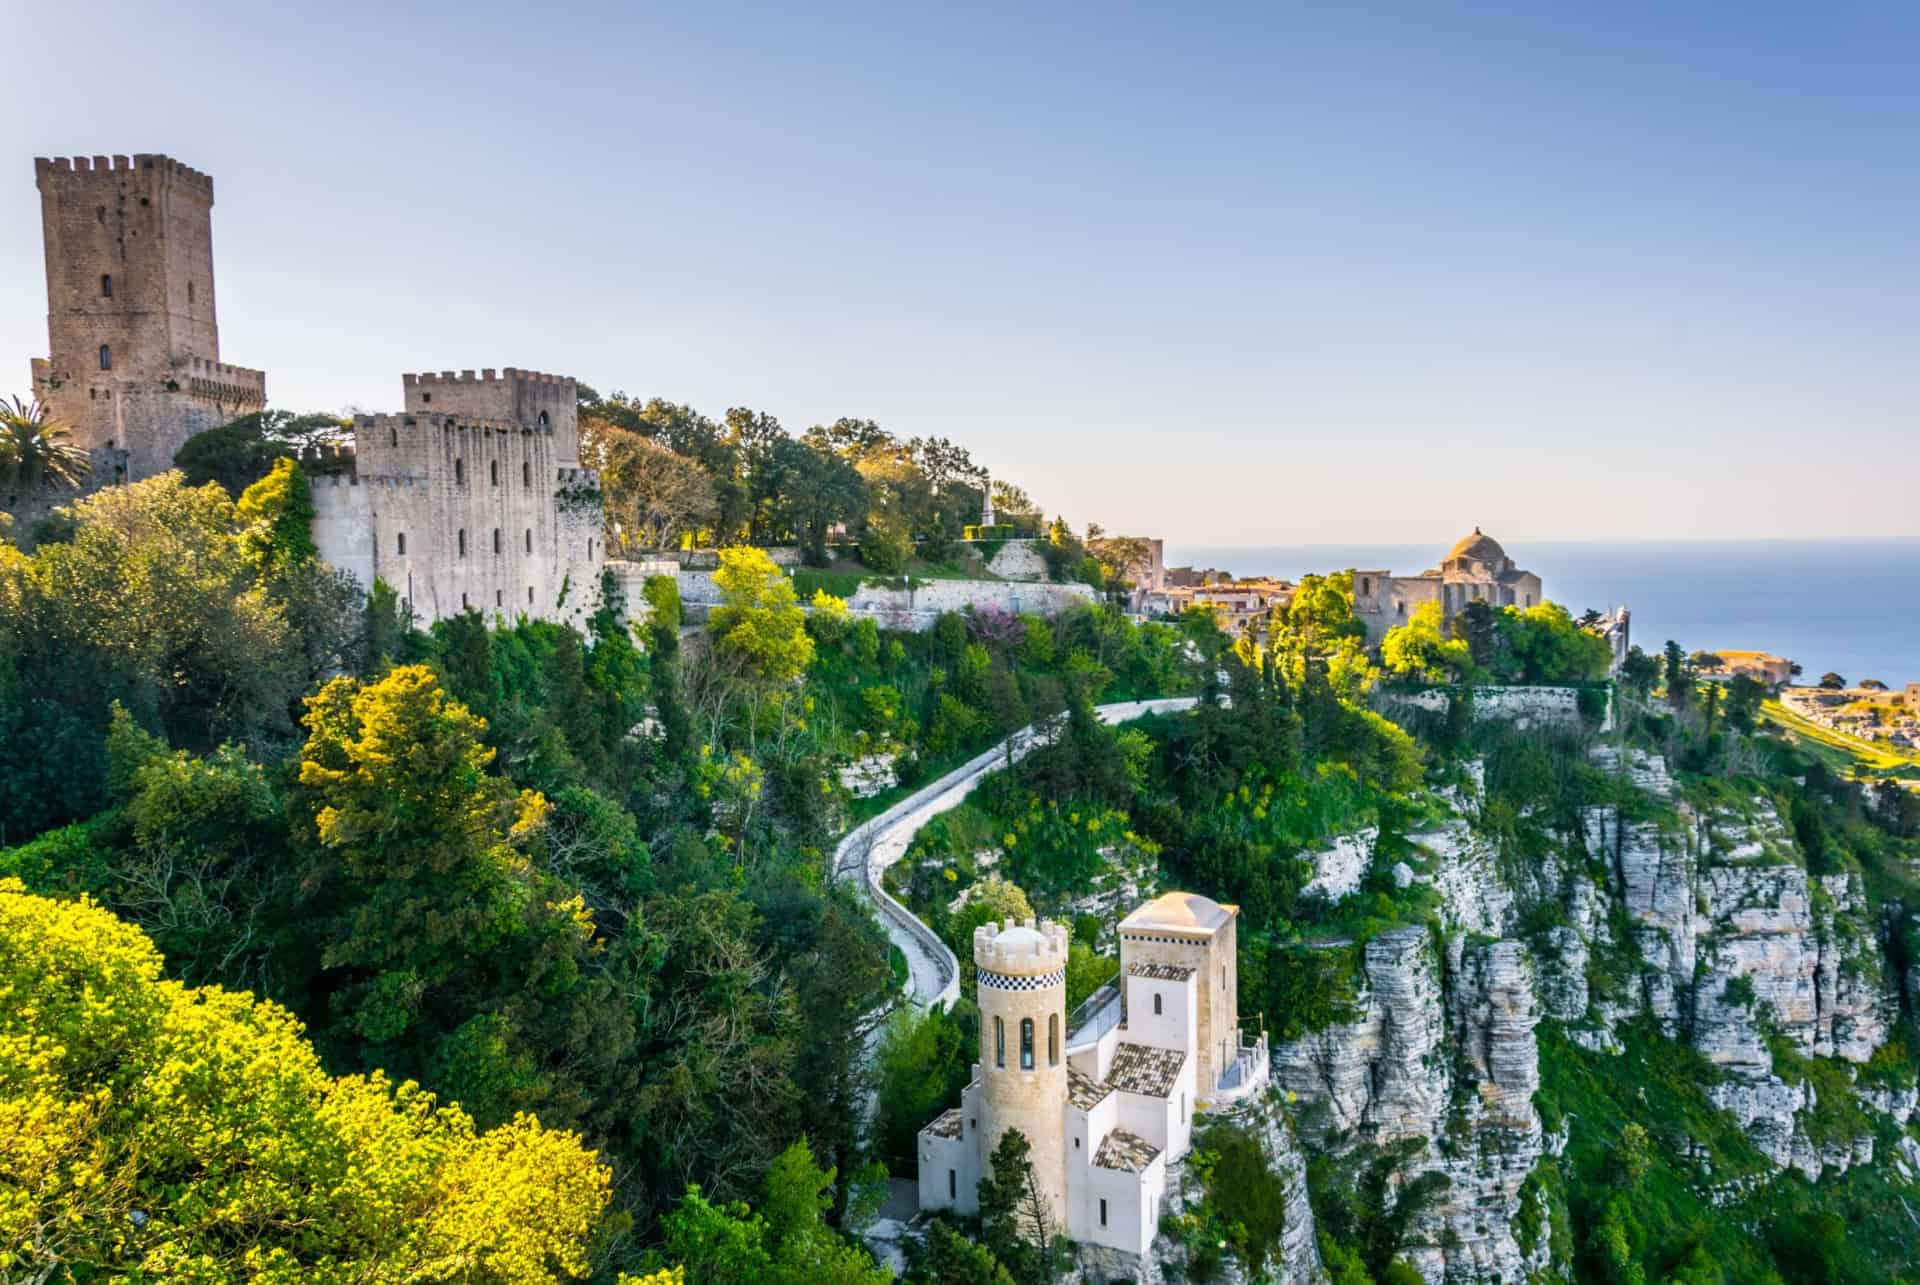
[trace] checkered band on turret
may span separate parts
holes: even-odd
[[[1066,971],[1062,968],[1045,974],[1026,976],[1019,976],[996,973],[982,969],[977,974],[980,986],[1005,991],[1031,991],[1064,984]]]

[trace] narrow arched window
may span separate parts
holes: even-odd
[[[503,590],[496,590],[496,607],[503,607]]]
[[[524,542],[525,550],[528,553],[533,552],[532,533],[530,528],[525,530]]]
[[[531,488],[531,481],[530,462],[523,461],[523,487]]]
[[[99,347],[99,368],[104,371],[112,369],[112,358],[110,346],[104,344]]]
[[[1032,1018],[1023,1018],[1020,1027],[1020,1069],[1025,1070],[1034,1070],[1034,1026]]]
[[[534,588],[529,585],[527,592],[528,601],[529,605],[532,605],[534,601]]]
[[[103,297],[109,298],[113,298],[113,279],[110,273],[101,275],[101,293]]]
[[[455,461],[455,476],[456,484],[464,484],[464,463],[463,458],[457,457]]]
[[[538,415],[538,424],[542,429],[549,427],[549,413],[543,410]]]
[[[489,461],[490,481],[490,485],[499,486],[499,473],[498,460]]]
[[[465,557],[467,553],[467,542],[465,529],[463,528],[458,531],[457,539],[458,547],[458,556]]]
[[[590,562],[594,559],[595,542],[590,537],[588,545],[588,561]]]
[[[390,428],[390,447],[398,447],[398,437],[397,428]]]
[[[499,528],[493,529],[492,538],[493,551],[496,556],[501,554],[503,550],[502,539],[502,534]]]
[[[405,556],[406,552],[406,537],[404,533],[398,533],[396,537],[396,553],[400,556]]]
[[[1002,1017],[995,1016],[994,1021],[995,1063],[996,1068],[1005,1068],[1005,1047],[1004,1024]]]
[[[1060,1058],[1059,1039],[1059,1016],[1052,1013],[1049,1017],[1049,1065],[1058,1067]]]
[[[1155,1016],[1163,1015],[1162,995],[1156,992],[1153,996],[1153,1011]]]
[[[461,599],[463,611],[467,610],[469,607],[468,595],[462,592]]]

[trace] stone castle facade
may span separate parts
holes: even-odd
[[[485,614],[520,614],[580,625],[596,606],[606,558],[597,475],[579,464],[576,382],[572,378],[511,369],[403,375],[404,411],[356,417],[347,469],[313,478],[314,536],[323,558],[365,585],[384,579],[420,619],[430,621],[476,609]]]
[[[404,375],[400,413],[358,417],[351,440],[311,480],[316,513],[314,536],[323,558],[369,588],[377,577],[392,586],[422,623],[472,610],[580,623],[597,605],[605,551],[596,475],[579,464],[576,386],[572,378],[511,369]],[[211,230],[213,179],[164,155],[36,159],[46,259],[50,356],[32,361],[33,394],[93,460],[88,489],[146,478],[168,470],[187,439],[267,406],[265,374],[220,361]],[[0,496],[16,514],[35,512],[72,496]]]
[[[163,155],[142,155],[36,159],[35,170],[42,207],[48,301],[49,357],[31,362],[33,395],[93,458],[92,486],[135,480],[171,469],[174,454],[189,437],[266,406],[265,373],[220,361],[211,230],[212,178]]]
[[[1144,1256],[1157,1233],[1169,1169],[1190,1151],[1194,1109],[1200,1104],[1236,1100],[1264,1089],[1268,1076],[1267,1039],[1242,1040],[1237,1009],[1237,908],[1176,891],[1136,909],[1121,922],[1119,981],[1081,1006],[1079,1026],[1069,1030],[1064,998],[1069,931],[1057,922],[985,925],[974,932],[981,1051],[960,1107],[947,1111],[922,1130],[918,1142],[920,1208],[974,1214],[979,1208],[978,1187],[1004,1134],[1017,1128],[1025,1138],[1053,1232],[1085,1244]]]

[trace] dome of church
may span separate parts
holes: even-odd
[[[1230,909],[1202,895],[1182,892],[1169,892],[1131,912],[1123,921],[1121,927],[1130,929],[1163,928],[1211,931],[1230,918]]]
[[[1458,558],[1489,563],[1498,563],[1506,559],[1505,551],[1499,543],[1476,527],[1472,533],[1458,541],[1447,554],[1448,561]]]

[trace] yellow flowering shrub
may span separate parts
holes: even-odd
[[[161,977],[162,959],[143,933],[90,902],[37,898],[12,879],[0,881],[0,1279],[142,1275],[151,1279],[353,1281],[444,1280],[533,1281],[586,1275],[591,1238],[610,1197],[610,1173],[572,1134],[544,1129],[529,1115],[482,1134],[461,1109],[382,1075],[327,1076],[294,1017],[273,1003],[215,987],[191,988]]]

